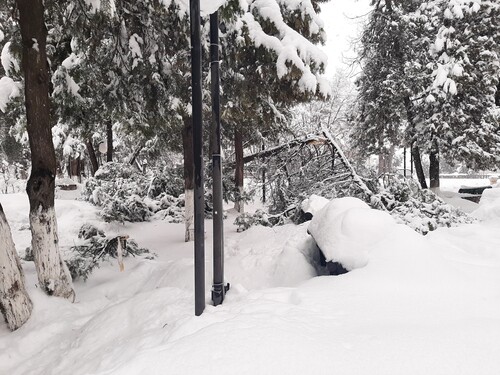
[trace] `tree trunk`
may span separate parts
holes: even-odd
[[[378,157],[378,174],[379,176],[384,174],[387,173],[387,155],[383,154],[379,154]]]
[[[390,149],[385,153],[379,155],[379,175],[385,174],[388,173],[392,173],[393,169],[393,159],[395,151],[395,149],[394,145],[391,145]]]
[[[411,146],[411,158],[415,167],[416,175],[417,173],[417,178],[420,184],[422,189],[427,189],[427,185],[423,169],[419,147],[412,141]],[[404,99],[405,108],[407,113],[407,118],[413,133],[415,133],[415,117],[414,113],[413,104],[409,97],[407,95]]]
[[[68,298],[74,295],[70,273],[60,254],[58,242],[56,217],[54,207],[54,196],[56,165],[56,160],[50,124],[49,79],[47,66],[46,45],[47,31],[43,19],[44,9],[42,0],[17,0],[22,41],[22,62],[25,79],[25,101],[28,133],[31,155],[32,168],[30,177],[27,184],[27,191],[30,203],[30,222],[32,237],[32,246],[36,268],[41,289],[50,295],[60,296]]]
[[[500,82],[497,86],[497,90],[495,94],[495,102],[496,106],[500,107]]]
[[[235,143],[235,189],[236,187],[235,196],[235,208],[237,212],[244,213],[244,203],[242,199],[242,195],[244,190],[244,172],[243,149],[243,142],[242,135],[240,131],[235,131],[235,135],[234,139]]]
[[[192,121],[192,117],[186,117],[183,119],[184,125],[182,133],[184,160],[184,176],[185,198],[185,242],[194,241],[194,161],[192,136],[193,134]]]
[[[411,153],[417,176],[417,178],[420,184],[422,189],[426,189],[428,188],[425,177],[422,164],[421,159],[420,151],[417,145],[414,144],[411,149]]]
[[[3,314],[9,329],[14,330],[22,326],[29,318],[31,314],[33,305],[25,288],[24,274],[22,270],[19,258],[11,235],[11,231],[0,203],[0,313]]]
[[[142,143],[138,145],[135,150],[131,156],[129,160],[129,164],[132,165],[135,163],[137,158],[144,147],[144,143]],[[141,167],[141,171],[142,169],[142,163],[140,163]]]
[[[80,157],[75,158],[77,159],[72,159],[70,156],[69,163],[69,177],[71,178],[75,176],[77,177],[79,182],[81,182],[81,162]]]
[[[93,177],[97,171],[99,167],[98,161],[96,155],[92,140],[91,138],[87,138],[86,143],[87,152],[88,152],[91,163],[91,173]]]
[[[440,185],[439,172],[440,174],[439,155],[439,151],[433,150],[432,149],[429,155],[429,161],[430,163],[429,170],[430,188],[434,190],[438,189]]]
[[[109,120],[106,126],[107,144],[107,162],[112,162],[113,160],[113,137],[112,122],[113,121]]]

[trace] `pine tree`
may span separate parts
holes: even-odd
[[[498,71],[499,63],[498,3],[492,2],[482,2],[430,1],[422,3],[390,0],[374,2],[375,10],[364,32],[362,42],[363,77],[359,80],[361,109],[358,124],[360,137],[358,144],[367,150],[367,154],[380,152],[388,145],[397,145],[403,135],[413,147],[412,152],[417,160],[421,157],[419,150],[429,154],[431,187],[439,187],[439,159],[442,154],[449,163],[462,162],[477,168],[493,167],[498,161],[498,114],[495,103],[499,75]],[[423,187],[425,180],[422,171],[416,168]]]
[[[246,141],[262,141],[254,134],[264,134],[271,139],[284,128],[288,117],[287,111],[295,105],[315,97],[328,94],[329,86],[326,80],[321,76],[326,62],[326,57],[316,45],[324,41],[323,24],[319,17],[319,1],[307,1],[292,3],[277,1],[266,2],[258,1],[249,2],[248,8],[240,8],[240,2],[230,0],[221,11],[227,30],[223,38],[223,60],[222,71],[223,95],[222,99],[223,107],[222,119],[229,129],[228,133],[235,141],[234,147],[236,155],[235,181],[236,189],[236,208],[242,212],[244,206],[241,197],[243,189],[243,146]]]
[[[495,99],[500,73],[500,3],[487,1],[481,2],[474,1],[465,3],[450,1],[443,4],[437,13],[435,7],[430,8],[437,16],[439,28],[431,49],[431,59],[427,68],[432,70],[432,82],[421,95],[426,97],[422,104],[422,113],[423,125],[418,133],[423,145],[434,159],[434,163],[438,163],[440,153],[450,162],[459,162],[476,169],[485,169],[495,167],[500,160],[498,154],[500,142],[499,123],[500,118],[496,109]],[[435,174],[430,178],[434,181],[434,186],[439,186],[438,165]]]

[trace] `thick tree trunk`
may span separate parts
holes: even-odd
[[[76,176],[77,177],[79,182],[81,182],[81,162],[80,157],[75,158],[77,159],[72,159],[70,156],[69,165],[69,177],[71,178]]]
[[[99,167],[98,161],[96,155],[92,140],[93,139],[89,138],[86,140],[86,144],[87,152],[88,152],[91,164],[91,173],[93,177],[97,171]]]
[[[434,190],[438,189],[440,185],[440,180],[439,175],[440,171],[439,158],[439,151],[431,150],[430,154],[429,155],[429,161],[430,163],[429,170],[430,188]]]
[[[27,127],[31,154],[32,168],[30,177],[27,184],[27,191],[30,203],[30,223],[32,235],[32,247],[34,255],[36,268],[41,289],[50,295],[60,296],[68,298],[74,295],[70,273],[60,254],[58,243],[56,217],[54,207],[54,196],[56,165],[56,160],[50,124],[49,80],[47,67],[46,44],[47,31],[43,19],[44,9],[42,0],[17,0],[23,49],[22,54],[22,62],[25,78],[25,92]]]
[[[243,142],[242,135],[240,131],[235,131],[234,141],[235,143],[235,189],[236,187],[235,196],[235,208],[237,212],[244,213],[244,203],[241,198],[244,190],[244,172],[243,149]]]
[[[112,122],[113,121],[109,120],[106,125],[107,145],[107,162],[112,162],[113,160],[113,137]]]
[[[24,275],[21,266],[19,258],[11,235],[11,231],[0,203],[0,312],[4,317],[10,330],[14,330],[22,326],[29,318],[31,314],[33,306],[25,287]]]
[[[191,117],[184,117],[184,125],[182,133],[184,160],[184,176],[185,198],[185,242],[194,241],[194,170],[193,147],[192,136],[193,134],[192,121]]]
[[[417,176],[417,178],[419,182],[422,189],[427,189],[428,187],[426,181],[421,159],[420,151],[417,145],[413,145],[411,149],[411,153]]]

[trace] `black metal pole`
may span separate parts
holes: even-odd
[[[406,154],[406,147],[404,147],[403,150],[404,154],[403,155],[403,171],[404,173],[403,174],[405,178],[407,174],[406,170],[407,168],[406,162],[408,160],[406,159],[407,155]]]
[[[413,177],[413,167],[414,163],[413,154],[413,148],[414,146],[413,141],[410,146],[410,172],[412,179]]]
[[[266,169],[265,165],[262,165],[262,202],[265,203],[266,203]],[[265,149],[265,145],[264,140],[262,143],[261,150],[264,151]]]
[[[200,0],[190,0],[191,49],[192,79],[192,104],[193,138],[194,174],[194,229],[195,233],[194,244],[194,266],[195,298],[195,315],[198,316],[203,313],[205,306],[205,275],[204,232],[204,183],[202,141],[202,77],[200,23]]]
[[[224,285],[224,257],[223,234],[222,178],[221,163],[221,133],[220,110],[219,69],[219,32],[218,12],[214,12],[210,17],[210,50],[211,84],[212,106],[212,141],[213,149],[212,153],[213,173],[213,273],[212,299],[214,306],[222,304],[225,296],[226,289]]]

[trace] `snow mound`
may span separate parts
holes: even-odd
[[[485,189],[482,194],[481,199],[479,203],[479,207],[471,215],[481,220],[490,220],[500,218],[500,188],[493,188],[491,189]]]
[[[302,211],[306,213],[310,213],[314,216],[315,215],[323,208],[329,203],[329,200],[323,197],[313,194],[308,198],[306,199],[302,202],[301,207]]]
[[[308,228],[310,233],[323,253],[327,261],[339,262],[349,271],[357,268],[364,267],[368,262],[368,254],[373,245],[386,238],[396,225],[395,221],[388,213],[370,208],[366,203],[356,198],[346,197],[332,200],[320,211],[314,216]]]

